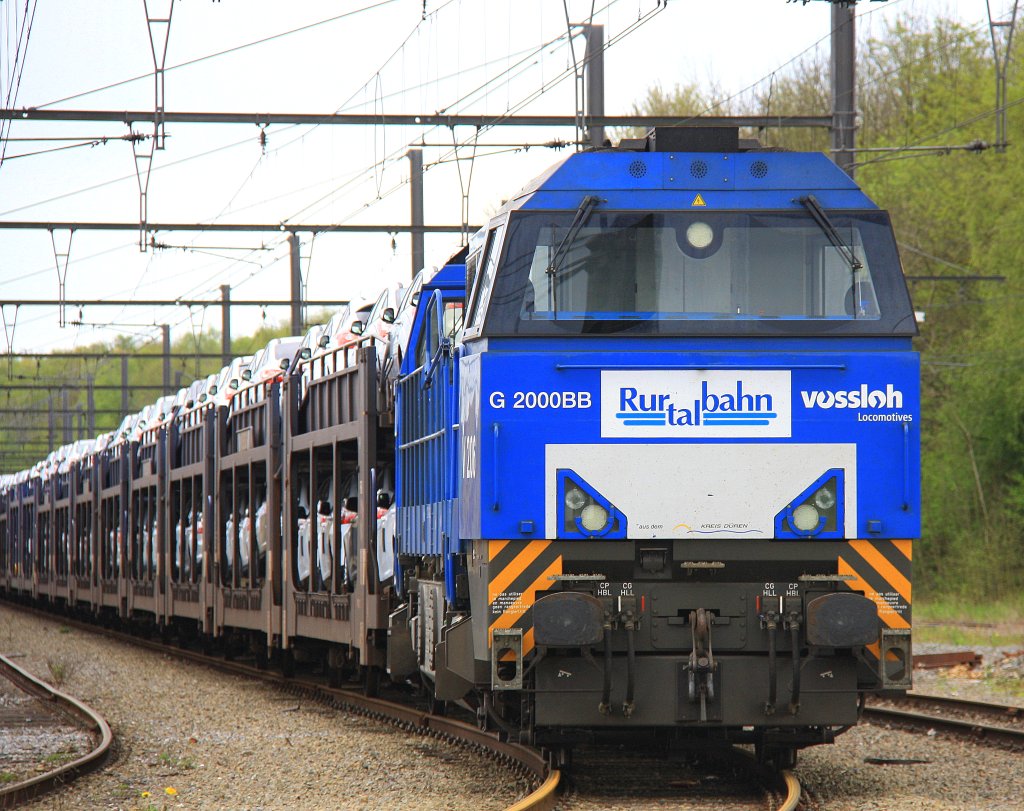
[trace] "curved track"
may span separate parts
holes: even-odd
[[[457,744],[476,748],[486,752],[516,771],[530,775],[538,787],[505,811],[548,811],[556,806],[560,784],[560,772],[550,766],[543,752],[526,746],[506,741],[496,732],[483,730],[466,722],[423,711],[410,704],[365,694],[358,687],[332,688],[313,678],[289,677],[248,664],[161,643],[119,631],[60,616],[63,624],[210,667],[217,670],[260,680],[327,705],[341,708],[397,725],[407,730],[442,738]],[[55,615],[40,609],[4,602],[6,606],[54,620]],[[103,724],[109,737],[109,727],[97,716]]]
[[[20,668],[4,656],[0,655],[0,674],[26,693],[30,694],[52,706],[57,713],[73,718],[76,723],[83,726],[93,734],[97,742],[92,751],[54,769],[0,789],[0,808],[12,808],[34,797],[66,784],[77,777],[101,765],[110,751],[113,741],[111,730],[105,719],[83,703],[47,684]]]
[[[785,785],[787,793],[785,799],[779,807],[779,811],[794,811],[799,805],[801,798],[801,787],[799,782],[795,775],[789,771],[783,771],[781,775]]]
[[[863,714],[865,720],[918,730],[932,730],[1016,749],[1024,749],[1024,708],[967,700],[910,693],[902,698],[890,700],[886,704],[872,703],[865,707]]]

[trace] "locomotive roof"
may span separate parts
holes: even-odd
[[[615,209],[723,209],[800,210],[799,198],[813,193],[826,209],[872,209],[877,208],[849,176],[822,153],[789,152],[739,148],[726,151],[655,151],[620,148],[590,150],[570,155],[536,178],[508,201],[501,212],[518,209],[576,209],[583,195],[597,193],[607,201],[604,207]],[[625,143],[653,145],[653,137]]]

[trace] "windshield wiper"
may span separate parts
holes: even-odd
[[[588,195],[583,198],[565,235],[553,253],[546,269],[546,273],[548,280],[548,306],[550,311],[555,314],[559,312],[557,290],[558,285],[557,276],[566,257],[573,246],[581,229],[589,218],[592,211],[601,201],[596,196]]]
[[[546,270],[548,276],[556,276],[560,269],[565,257],[573,246],[580,230],[586,222],[594,208],[601,202],[599,197],[589,195],[584,197],[579,206],[566,234],[555,250]]]
[[[862,269],[863,265],[856,256],[852,247],[846,244],[829,218],[817,199],[812,195],[808,195],[798,200],[804,206],[821,229],[849,266],[851,271],[856,271]]]

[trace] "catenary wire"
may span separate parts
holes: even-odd
[[[379,0],[379,2],[312,23],[209,54],[164,68],[165,73],[260,45],[344,19],[389,5],[400,0]],[[44,109],[66,102],[153,77],[154,73],[151,71],[146,73],[44,103],[39,105],[35,105],[34,109]]]

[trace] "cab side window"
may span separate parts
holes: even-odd
[[[477,286],[480,262],[483,251],[478,250],[470,255],[467,259],[467,277],[466,290],[469,297],[469,305],[468,309],[472,311],[479,291]]]
[[[444,312],[444,321],[443,330],[446,337],[456,342],[460,339],[463,331],[463,326],[464,306],[462,301],[449,301],[445,303]]]
[[[505,228],[504,223],[490,231],[485,248],[482,254],[481,270],[473,295],[469,317],[468,326],[472,328],[481,326],[489,303],[494,280],[496,273],[502,238]]]
[[[431,359],[432,355],[432,342],[430,338],[432,332],[434,328],[432,322],[431,314],[427,313],[419,333],[415,350],[416,367],[421,368],[427,365]]]

